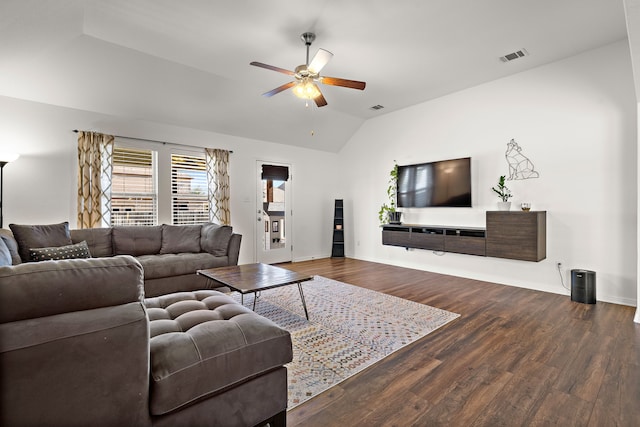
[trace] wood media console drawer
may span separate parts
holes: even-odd
[[[484,230],[447,230],[445,237],[445,251],[449,252],[474,255],[485,256],[486,252],[485,247],[485,234]]]
[[[411,247],[429,250],[442,251],[444,250],[444,233],[443,229],[433,228],[411,228]]]
[[[382,241],[383,245],[399,246],[406,247],[410,247],[410,228],[392,228],[394,229],[383,228],[382,237]]]

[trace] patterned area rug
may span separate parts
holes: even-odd
[[[286,286],[262,292],[257,300],[256,312],[270,319],[292,334],[294,359],[288,366],[288,406],[289,410],[366,368],[394,352],[426,335],[458,317],[458,314],[315,275],[314,280],[302,283],[310,320],[306,320],[297,285]],[[253,303],[253,295],[245,295],[244,304],[251,309]],[[240,294],[232,293],[234,298],[240,302]]]

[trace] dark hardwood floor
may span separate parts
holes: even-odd
[[[635,308],[599,302],[593,306],[572,302],[569,297],[451,276],[350,259],[324,259],[282,265],[294,271],[327,277],[459,313],[461,317],[287,413],[288,426],[636,426],[640,426],[640,325],[633,323]]]

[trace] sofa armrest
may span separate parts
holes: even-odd
[[[109,258],[100,258],[78,259],[29,263],[12,266],[0,267],[0,323],[4,323],[65,313],[119,305],[144,300],[143,268],[135,258],[126,255]]]
[[[237,265],[238,263],[240,248],[242,237],[242,235],[233,233],[230,239],[227,253],[228,257],[228,265]]]

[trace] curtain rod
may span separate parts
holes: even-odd
[[[181,147],[197,148],[201,148],[182,144],[174,143],[169,142],[143,138],[131,137],[119,135],[113,135],[114,137],[128,139],[144,141],[148,142],[157,143],[165,145],[169,145]],[[79,132],[79,130],[77,129],[73,129],[74,134]],[[233,151],[228,149],[229,153],[233,153]]]

